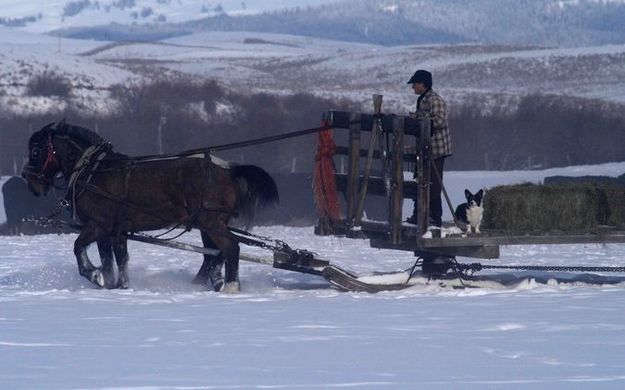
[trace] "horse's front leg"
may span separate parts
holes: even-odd
[[[79,274],[100,287],[105,287],[105,279],[102,271],[94,266],[91,262],[87,254],[87,249],[90,244],[97,240],[99,231],[95,225],[87,223],[83,227],[78,237],[74,243],[74,253],[76,257],[79,271]]]
[[[102,266],[101,270],[104,278],[105,288],[114,288],[115,278],[113,266],[113,256],[112,241],[110,237],[105,237],[97,241],[97,244]]]
[[[127,247],[127,236],[124,234],[117,235],[113,241],[113,248],[118,269],[118,280],[116,288],[124,289],[128,289],[129,285],[128,269],[128,265],[129,257]]]
[[[201,267],[193,280],[193,284],[199,284],[206,285],[210,282],[214,291],[220,291],[224,284],[224,279],[221,270],[224,260],[224,256],[220,253],[217,255],[204,255],[204,260]],[[207,233],[201,232],[202,241],[203,241],[204,248],[214,249],[218,249]]]

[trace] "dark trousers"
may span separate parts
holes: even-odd
[[[429,224],[440,227],[442,223],[442,200],[441,196],[442,190],[442,185],[445,157],[441,157],[431,161],[430,172],[430,182],[429,195],[430,199],[429,216]],[[416,221],[418,203],[418,199],[414,198],[414,206],[413,217]],[[433,167],[436,167],[441,177],[441,181],[439,181]]]
[[[442,200],[441,196],[442,190],[442,184],[444,167],[445,157],[432,160],[432,164],[437,168],[441,180],[439,181],[432,165],[430,168],[430,189],[429,193],[430,199],[430,219],[435,226],[441,226],[442,222]]]

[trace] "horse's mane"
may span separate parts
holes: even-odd
[[[56,134],[64,134],[90,145],[98,145],[107,142],[96,133],[92,131],[82,127],[65,123],[63,119],[60,122],[54,122],[47,125],[42,128],[42,130],[50,131]]]

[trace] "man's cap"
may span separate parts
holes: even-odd
[[[425,70],[417,70],[407,83],[407,84],[422,83],[428,87],[432,87],[432,74],[429,72]]]

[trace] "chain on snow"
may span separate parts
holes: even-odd
[[[243,230],[231,227],[230,229],[240,240],[242,242],[248,245],[255,246],[265,249],[272,250],[272,251],[286,253],[301,259],[314,259],[316,253],[303,249],[293,249],[284,241],[256,234]]]
[[[625,267],[621,266],[559,266],[547,265],[543,266],[537,265],[484,265],[480,263],[475,263],[467,264],[459,263],[454,261],[454,269],[466,275],[472,275],[476,272],[487,269],[507,269],[514,270],[535,271],[558,272],[615,272],[620,273],[625,272]]]

